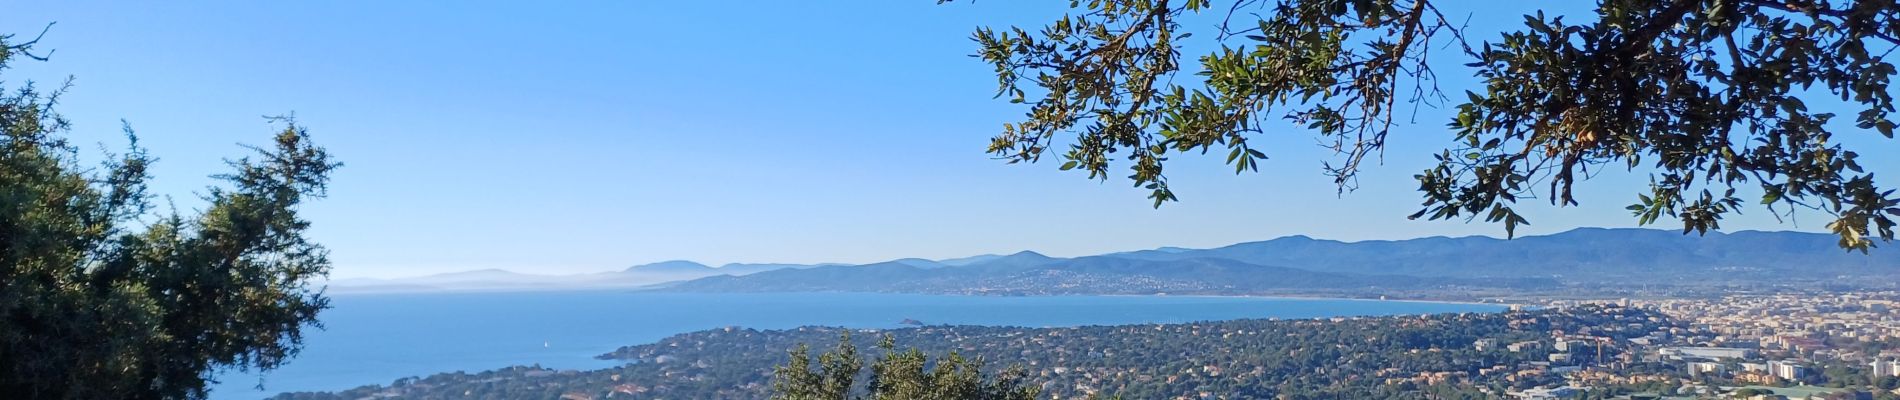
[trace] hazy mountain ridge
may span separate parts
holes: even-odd
[[[714,276],[746,275],[772,270],[814,268],[822,265],[784,264],[745,264],[735,263],[714,267],[690,261],[674,260],[633,266],[621,271],[560,275],[527,274],[497,269],[488,269],[392,279],[340,279],[329,282],[329,291],[341,293],[383,292],[477,291],[514,291],[642,288],[665,283],[684,281]]]
[[[730,263],[719,266],[717,270],[729,275],[742,275],[780,269],[802,269],[846,264],[797,264],[775,263]]]
[[[1150,251],[1123,253],[1119,257],[1153,260],[1175,260],[1193,258],[1223,258],[1258,264],[1289,266],[1316,271],[1476,278],[1491,277],[1552,277],[1570,281],[1615,281],[1633,278],[1702,280],[1726,277],[1748,279],[1802,278],[1819,279],[1841,276],[1880,276],[1900,274],[1900,252],[1883,247],[1867,255],[1840,250],[1833,235],[1808,233],[1744,231],[1731,233],[1710,232],[1706,237],[1664,230],[1583,228],[1552,235],[1523,237],[1512,240],[1483,237],[1433,237],[1395,241],[1344,242],[1295,236],[1210,249],[1168,252]]]
[[[629,267],[625,272],[664,273],[704,273],[712,271],[713,267],[695,262],[683,260],[671,260]]]
[[[1067,259],[1054,258],[1031,252],[984,257],[966,265],[944,270],[905,269],[876,265],[837,268],[824,271],[779,271],[775,274],[734,277],[715,277],[667,285],[667,290],[718,292],[868,291],[887,292],[1041,294],[1109,294],[1176,293],[1239,294],[1296,291],[1380,291],[1432,289],[1543,289],[1570,283],[1774,284],[1797,280],[1854,284],[1853,276],[1877,285],[1900,276],[1900,254],[1881,248],[1868,255],[1841,251],[1831,234],[1747,231],[1699,236],[1664,230],[1583,228],[1557,234],[1508,240],[1476,236],[1347,242],[1292,236],[1207,249],[1164,248]]]
[[[1227,259],[1144,260],[1102,256],[1067,259],[1046,258],[1047,262],[1030,264],[1024,257],[995,259],[988,262],[947,269],[925,269],[897,263],[833,267],[808,270],[783,270],[745,276],[717,276],[669,285],[664,290],[688,292],[877,292],[1034,295],[1051,294],[1247,294],[1269,291],[1390,289],[1403,290],[1457,286],[1490,287],[1553,287],[1557,282],[1547,279],[1463,279],[1319,272],[1285,267],[1255,265]]]
[[[681,260],[645,264],[614,272],[555,276],[484,270],[390,280],[353,279],[332,281],[332,288],[344,291],[527,290],[622,288],[661,288],[674,291],[741,292],[852,291],[951,293],[1245,293],[1299,289],[1536,288],[1566,283],[1606,283],[1625,282],[1754,283],[1793,280],[1853,282],[1856,277],[1877,283],[1900,278],[1900,252],[1887,248],[1876,249],[1869,255],[1841,251],[1830,234],[1746,231],[1699,236],[1664,230],[1584,228],[1551,235],[1524,237],[1511,240],[1477,236],[1347,242],[1296,236],[1204,249],[1172,247],[1072,258],[1055,258],[1032,251],[936,260],[907,258],[862,265],[826,264],[728,264],[717,267]]]

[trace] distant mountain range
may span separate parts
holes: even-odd
[[[1394,241],[1343,242],[1296,236],[1202,250],[1129,252],[1115,257],[1160,261],[1199,258],[1221,258],[1257,264],[1287,266],[1316,271],[1474,278],[1497,277],[1547,277],[1576,282],[1615,282],[1636,279],[1690,280],[1733,279],[1743,280],[1820,279],[1890,276],[1900,273],[1900,250],[1881,248],[1867,255],[1841,250],[1834,235],[1809,233],[1744,231],[1731,233],[1712,232],[1704,236],[1662,230],[1583,228],[1552,235],[1525,237],[1510,240],[1482,237],[1435,237]]]
[[[928,269],[900,263],[824,267],[800,270],[778,270],[743,276],[716,276],[667,285],[664,290],[695,292],[792,292],[825,291],[1032,295],[1073,294],[1256,294],[1265,292],[1330,291],[1373,289],[1408,290],[1450,287],[1515,288],[1546,288],[1558,285],[1554,279],[1541,278],[1468,279],[1320,272],[1285,267],[1256,265],[1228,259],[1196,258],[1169,260],[1145,260],[1104,256],[1056,259],[1029,251],[965,266]]]
[[[1345,242],[1293,236],[1208,249],[1164,248],[1061,259],[1030,251],[939,260],[908,258],[864,265],[818,264],[729,264],[716,268],[689,261],[671,261],[635,266],[619,272],[558,276],[519,274],[495,269],[396,280],[332,282],[332,290],[533,290],[583,288],[646,288],[674,291],[733,292],[853,291],[1003,294],[1139,294],[1166,293],[1247,294],[1307,291],[1542,289],[1563,285],[1632,283],[1690,285],[1804,282],[1856,286],[1894,286],[1900,277],[1900,252],[1882,248],[1867,256],[1838,249],[1835,236],[1809,233],[1749,231],[1698,236],[1663,230],[1583,228],[1557,234],[1507,240],[1484,237],[1432,237],[1406,240]]]
[[[339,293],[360,292],[492,291],[514,291],[636,288],[708,277],[746,275],[770,270],[811,268],[841,264],[754,264],[736,263],[713,267],[689,261],[675,260],[634,266],[621,271],[564,275],[525,274],[496,269],[490,269],[394,279],[345,279],[330,281],[330,291]]]

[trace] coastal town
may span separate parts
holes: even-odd
[[[1545,361],[1512,366],[1499,366],[1479,372],[1525,375],[1553,374],[1563,377],[1563,385],[1547,385],[1504,393],[1514,399],[1568,399],[1592,392],[1612,394],[1625,399],[1696,398],[1827,399],[1900,398],[1900,292],[1817,292],[1725,296],[1700,299],[1555,300],[1542,302],[1539,307],[1561,308],[1595,306],[1627,307],[1654,311],[1674,321],[1677,326],[1635,337],[1618,338],[1586,332],[1552,332],[1544,339],[1509,344],[1480,340],[1472,345],[1481,351],[1497,347],[1513,353],[1547,345],[1553,350]]]

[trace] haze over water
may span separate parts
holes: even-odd
[[[252,399],[289,391],[339,390],[369,384],[387,384],[398,378],[456,371],[475,372],[516,365],[538,365],[560,369],[594,369],[612,366],[615,362],[592,359],[621,346],[648,343],[674,334],[730,326],[763,329],[778,329],[817,325],[862,328],[898,328],[906,318],[932,324],[1050,327],[1117,324],[1168,323],[1244,318],[1285,318],[1501,311],[1502,305],[1352,300],[1175,296],[1057,296],[1021,297],[840,293],[754,294],[689,294],[612,291],[386,294],[337,295],[323,319],[326,329],[308,333],[304,352],[288,365],[265,376],[265,390],[256,390],[257,375],[224,375],[211,396],[216,399]]]

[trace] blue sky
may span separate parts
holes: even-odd
[[[1404,220],[1419,204],[1412,178],[1447,139],[1442,110],[1422,110],[1418,123],[1395,132],[1383,164],[1364,173],[1360,190],[1339,197],[1319,166],[1332,155],[1315,146],[1311,133],[1289,127],[1264,136],[1270,158],[1257,174],[1235,175],[1215,157],[1177,157],[1169,175],[1183,201],[1155,209],[1123,180],[1095,181],[1045,165],[1005,165],[982,152],[988,138],[1023,110],[992,98],[994,77],[971,53],[970,30],[982,25],[1039,24],[1065,12],[1066,1],[987,1],[939,6],[928,0],[864,0],[827,2],[563,2],[552,8],[537,2],[46,2],[8,5],[0,30],[30,36],[46,23],[58,21],[41,45],[57,51],[49,63],[20,63],[5,76],[9,87],[29,78],[48,84],[71,74],[77,81],[62,103],[80,141],[119,148],[119,120],[130,122],[159,161],[157,189],[188,210],[225,157],[243,154],[237,143],[261,143],[273,130],[260,116],[293,113],[347,166],[336,174],[330,197],[305,208],[316,238],[331,249],[338,277],[390,277],[482,268],[548,273],[599,271],[673,258],[708,262],[870,262],[903,257],[942,258],[1030,249],[1065,256],[1165,246],[1207,247],[1298,234],[1344,240],[1393,239],[1440,235],[1503,235],[1499,225]],[[1608,172],[1579,189],[1583,207],[1527,206],[1525,234],[1547,234],[1582,226],[1633,226],[1625,209],[1646,179],[1641,173]],[[1764,212],[1753,210],[1726,223],[1730,229],[1820,230],[1820,216],[1804,216],[1800,225],[1778,224]],[[1473,26],[1516,23],[1527,4],[1474,3]],[[1864,158],[1877,171],[1894,170],[1890,156]],[[1445,70],[1455,89],[1462,71]]]

